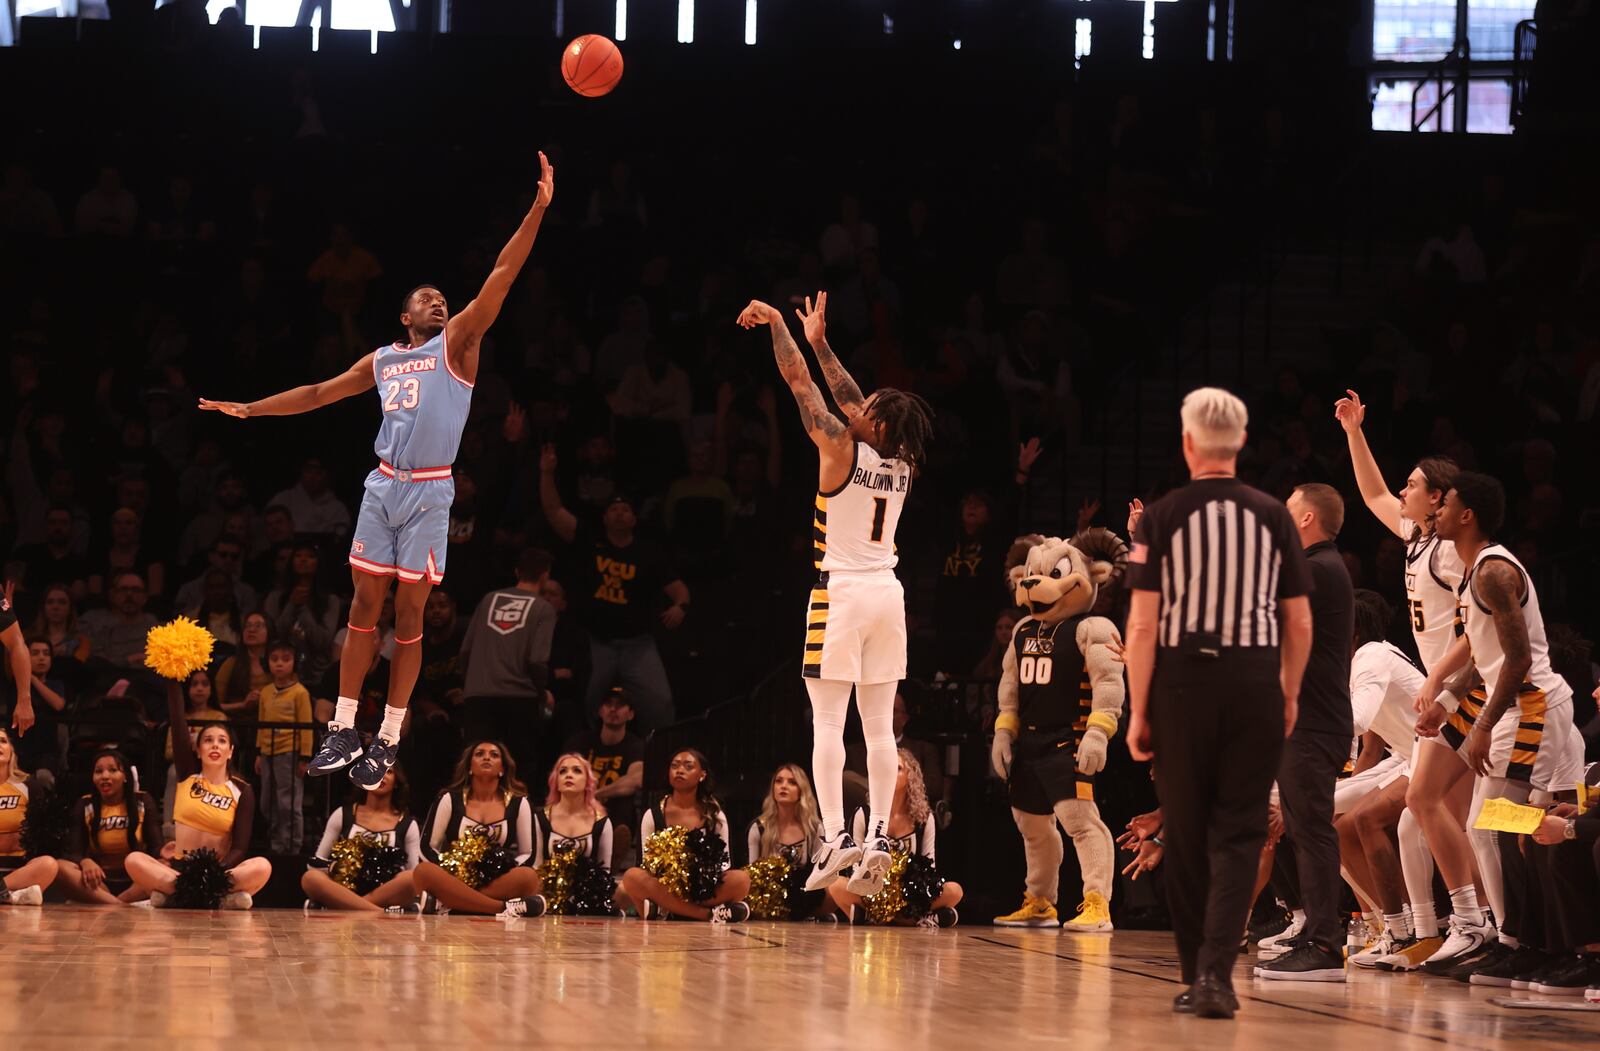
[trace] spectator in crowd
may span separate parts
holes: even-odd
[[[308,281],[322,288],[322,306],[334,317],[353,317],[361,312],[369,285],[384,273],[376,257],[368,250],[355,242],[350,228],[345,223],[335,223],[331,229],[328,246],[312,264],[307,274]]]
[[[182,613],[190,617],[211,633],[221,652],[229,652],[241,642],[242,616],[235,590],[235,582],[225,570],[211,569],[204,576],[204,589],[201,600],[195,607],[178,607]]]
[[[144,610],[149,597],[143,577],[138,572],[126,571],[115,574],[111,579],[108,608],[91,610],[81,618],[80,623],[88,638],[93,659],[123,672],[144,667],[145,639],[149,629],[157,625],[156,618]]]
[[[549,577],[551,555],[538,549],[528,549],[518,558],[515,586],[491,592],[478,603],[459,648],[463,677],[462,731],[469,740],[504,740],[515,761],[527,765],[540,757],[541,726],[548,717],[546,686],[556,611],[538,595]]]
[[[75,521],[72,509],[64,505],[54,505],[47,511],[44,521],[44,537],[40,543],[20,546],[11,557],[25,566],[21,582],[24,590],[35,595],[49,585],[57,583],[65,585],[73,599],[81,601],[87,593],[89,572],[87,562],[74,548]]]
[[[588,709],[595,711],[606,691],[615,684],[626,687],[645,730],[667,725],[673,719],[672,691],[651,630],[656,622],[669,631],[681,626],[689,605],[689,587],[674,573],[660,549],[636,537],[637,520],[632,503],[616,495],[604,511],[600,533],[590,533],[562,504],[554,479],[558,459],[553,446],[546,446],[541,458],[541,503],[547,519],[558,536],[574,548],[586,579],[583,588],[588,597],[581,616],[591,636],[593,671],[588,693]],[[672,604],[656,613],[663,591]]]
[[[47,642],[56,658],[69,658],[80,663],[86,662],[91,654],[90,640],[80,625],[75,602],[70,587],[60,584],[51,584],[44,589],[30,634],[33,638]]]
[[[331,489],[329,475],[320,458],[311,457],[303,461],[296,485],[281,491],[273,497],[269,504],[283,507],[287,512],[294,529],[304,534],[329,535],[341,538],[348,535],[351,523],[349,510]],[[274,531],[268,522],[268,538],[270,543]]]
[[[552,635],[547,686],[554,700],[554,718],[559,739],[565,740],[588,724],[585,712],[588,682],[592,667],[592,656],[588,638],[569,610],[566,589],[560,581],[550,578],[541,586],[540,597],[550,604],[557,617]]]
[[[199,607],[205,598],[208,576],[219,571],[227,578],[234,605],[244,612],[258,608],[260,601],[256,590],[242,578],[245,548],[238,539],[220,534],[212,543],[208,555],[208,565],[205,571],[183,584],[174,597],[174,607],[180,611],[189,612]]]
[[[52,675],[53,653],[51,645],[45,638],[29,638],[27,642],[31,669],[30,692],[35,720],[34,724],[18,743],[19,764],[37,775],[44,771],[53,776],[62,770],[65,751],[65,721],[69,697],[68,687],[63,680]],[[15,687],[7,683],[7,711],[15,711]]]
[[[321,572],[320,551],[315,543],[296,543],[291,559],[290,571],[278,588],[266,596],[263,609],[276,637],[289,640],[303,656],[301,675],[310,688],[320,688],[325,674],[332,664],[332,644],[340,626],[340,598],[327,590]]]
[[[205,725],[228,721],[228,714],[216,707],[218,695],[215,681],[207,670],[199,669],[189,674],[182,686],[183,699],[186,719],[190,724],[191,743],[197,743],[199,734]],[[163,818],[163,842],[174,838],[173,817],[177,779],[172,739],[169,733],[165,739],[165,757],[168,765],[165,780],[166,789],[163,808],[160,813]],[[249,715],[254,716],[257,710],[252,706]]]
[[[280,504],[272,504],[262,512],[261,550],[247,562],[244,577],[258,593],[272,588],[283,575],[291,559],[296,530],[294,519],[288,508]]]
[[[272,852],[280,855],[299,854],[303,838],[303,785],[312,749],[311,729],[271,729],[264,725],[257,733],[256,773],[261,777],[261,815],[268,819]],[[296,675],[296,647],[285,640],[270,644],[267,651],[268,670],[273,680],[259,691],[257,721],[262,724],[290,723],[309,724],[312,720],[311,697]]]
[[[267,647],[271,637],[270,622],[264,613],[258,611],[247,614],[243,619],[240,630],[240,643],[235,653],[225,659],[219,667],[216,678],[217,705],[226,712],[256,712],[261,689],[272,681],[267,664]]]
[[[107,165],[101,169],[96,183],[78,199],[75,214],[75,226],[79,236],[118,238],[129,238],[136,232],[139,210],[135,197],[125,186],[120,169]]]
[[[593,378],[600,391],[605,394],[615,390],[629,368],[644,361],[646,349],[651,339],[649,309],[641,296],[631,296],[621,305],[617,327],[600,343],[595,357]]]
[[[961,497],[959,519],[953,540],[947,540],[938,552],[939,566],[934,593],[934,621],[938,659],[937,670],[956,675],[964,674],[981,658],[987,647],[987,628],[995,611],[1009,605],[1003,568],[1005,557],[1015,534],[1009,520],[1013,516],[996,514],[993,498],[983,490],[970,490]]]
[[[13,160],[7,164],[0,180],[0,230],[11,236],[21,238],[59,237],[62,233],[62,225],[56,205],[49,192],[34,184],[28,166]]]
[[[597,777],[596,798],[604,805],[615,821],[613,870],[620,870],[632,849],[632,831],[638,820],[637,797],[643,786],[645,748],[643,739],[628,728],[634,714],[626,691],[619,687],[613,687],[602,702],[599,711],[600,723],[597,729],[586,729],[566,741],[565,750],[584,757]]]
[[[692,409],[692,394],[688,374],[670,359],[664,344],[653,342],[646,345],[642,360],[629,366],[624,372],[611,402],[614,413],[621,419],[667,424],[680,429],[687,423]]]
[[[107,581],[118,573],[130,573],[140,576],[148,590],[148,596],[158,599],[164,593],[165,565],[144,541],[141,515],[131,507],[122,507],[110,517],[110,542],[90,559],[89,593],[93,596],[104,596]]]
[[[461,652],[467,628],[465,621],[459,616],[455,599],[449,591],[436,587],[430,593],[424,609],[424,627],[422,644],[422,664],[417,687],[418,693],[441,714],[452,713],[459,705],[462,698],[463,675],[461,667]]]

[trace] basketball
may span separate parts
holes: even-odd
[[[562,61],[562,74],[567,84],[578,94],[589,97],[603,96],[612,91],[620,80],[623,72],[623,60],[619,49],[613,41],[603,36],[591,34],[578,37],[565,46]]]

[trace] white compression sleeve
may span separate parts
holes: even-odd
[[[856,690],[866,746],[869,788],[869,819],[867,833],[868,839],[881,834],[887,825],[893,801],[899,761],[893,726],[894,699],[898,683],[857,684]]]
[[[845,763],[844,729],[852,687],[850,683],[831,680],[805,679],[805,685],[811,701],[813,713],[813,758],[812,769],[825,838],[832,839],[844,831],[843,794],[843,775]]]

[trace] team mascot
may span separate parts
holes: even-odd
[[[1129,549],[1121,539],[1104,528],[1088,528],[1068,540],[1033,536],[1019,539],[1008,558],[1008,575],[1017,603],[1029,612],[1017,625],[1004,659],[992,753],[992,767],[1008,784],[1013,816],[1024,841],[1027,867],[1024,903],[1018,911],[993,921],[1000,926],[1055,927],[1083,934],[1112,931],[1109,907],[1115,860],[1113,836],[1101,819],[1093,794],[1093,778],[1105,765],[1109,739],[1116,733],[1125,695],[1120,633],[1111,620],[1092,613],[1102,590],[1123,574]],[[1061,924],[1055,906],[1063,847],[1055,822],[1072,838],[1082,872],[1084,897],[1075,916]]]

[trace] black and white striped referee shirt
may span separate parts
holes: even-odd
[[[1161,594],[1157,639],[1161,647],[1174,647],[1190,636],[1205,635],[1224,648],[1278,647],[1280,638],[1278,600],[1309,594],[1309,575],[1299,538],[1285,504],[1233,478],[1198,479],[1151,504],[1140,523],[1130,556],[1130,587]]]

